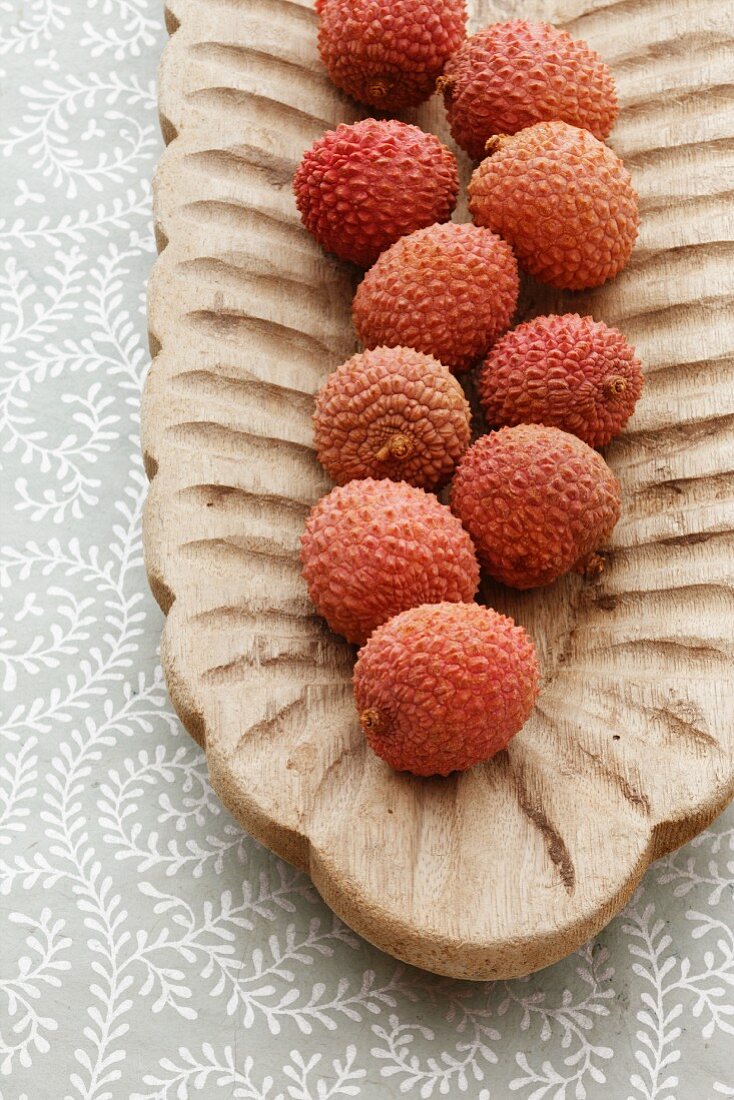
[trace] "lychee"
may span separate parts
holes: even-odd
[[[355,694],[360,723],[373,750],[392,767],[422,776],[445,775],[485,761],[503,749],[528,719],[537,696],[539,675],[534,646],[527,633],[509,618],[480,605],[443,602],[407,610],[376,630],[359,654],[354,673]]]
[[[521,267],[540,280],[558,288],[579,289],[600,285],[620,272],[630,257],[639,226],[638,201],[629,173],[614,152],[588,132],[558,121],[537,124],[510,136],[500,136],[487,142],[492,152],[474,172],[469,187],[470,207],[475,223],[500,233],[512,246]]]
[[[475,160],[483,159],[487,139],[496,134],[513,134],[538,122],[560,120],[589,131],[600,139],[607,138],[618,112],[614,81],[609,68],[587,44],[548,24],[514,20],[489,26],[466,40],[451,58],[440,81],[452,134],[457,143]]]
[[[465,38],[466,12],[465,0],[318,0],[317,9],[321,17],[318,40],[321,57],[333,82],[352,97],[381,111],[393,112],[419,104],[430,97],[448,59]]]
[[[389,348],[380,347],[354,356],[332,373],[317,396],[314,423],[318,457],[334,481],[340,485],[357,478],[389,478],[432,490],[447,480],[470,441],[470,410],[461,386],[446,367],[432,357],[408,348]]]
[[[479,375],[478,391],[488,424],[495,427],[525,423],[537,423],[560,428],[577,436],[592,447],[603,446],[622,430],[634,409],[643,387],[641,365],[633,349],[619,331],[589,317],[567,315],[538,317],[508,332],[492,349]]]
[[[368,268],[384,249],[403,236],[419,228],[448,220],[455,206],[459,184],[457,164],[454,156],[435,136],[400,121],[367,119],[352,125],[342,124],[334,131],[329,131],[305,153],[294,179],[296,204],[305,226],[326,250],[346,260]]]
[[[451,507],[473,539],[481,563],[492,577],[521,590],[548,584],[571,570],[592,575],[602,569],[603,561],[597,553],[609,537],[620,515],[621,497],[620,485],[600,454],[576,437],[553,427],[523,424],[484,435],[467,451],[452,482]]]
[[[364,479],[335,488],[312,509],[300,544],[303,571],[313,603],[332,629],[354,643],[363,644],[375,628],[399,612],[425,602],[472,600],[478,587],[479,569],[471,539],[451,511],[428,493],[399,481]]]
[[[519,287],[516,261],[509,245],[494,233],[472,225],[449,223],[421,229],[399,240],[386,251],[364,278],[357,291],[353,309],[355,325],[360,338],[368,349],[379,345],[411,347],[434,357],[457,372],[469,369],[508,327],[516,307]]]

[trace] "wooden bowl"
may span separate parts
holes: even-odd
[[[623,110],[611,142],[631,168],[642,201],[643,227],[633,263],[615,282],[591,294],[560,295],[529,284],[524,297],[525,315],[553,310],[589,312],[623,330],[646,363],[646,390],[630,429],[607,452],[623,486],[625,507],[603,576],[594,583],[571,577],[549,589],[523,594],[487,587],[482,597],[524,624],[537,639],[545,683],[535,716],[507,750],[483,767],[443,780],[421,780],[393,772],[367,750],[357,724],[350,681],[355,651],[328,631],[314,613],[300,574],[297,543],[309,506],[330,487],[312,449],[312,396],[332,368],[357,348],[349,314],[355,274],[322,253],[298,222],[291,190],[291,177],[304,149],[327,128],[362,115],[329,84],[317,57],[315,14],[299,0],[169,0],[169,42],[159,75],[161,115],[168,146],[156,174],[155,207],[160,254],[150,282],[150,336],[154,359],[143,402],[143,447],[151,484],[145,516],[147,566],[153,591],[167,615],[162,656],[173,703],[189,731],[206,750],[213,787],[245,828],[283,858],[308,871],[329,906],[368,940],[403,960],[443,974],[480,980],[524,974],[557,960],[599,930],[623,905],[650,862],[702,830],[734,794],[733,625],[734,324],[732,320],[732,112],[728,96],[732,26],[718,0],[637,0],[616,6],[585,0],[521,7],[525,18],[548,18],[591,42],[615,67]],[[472,11],[475,26],[513,13],[478,1]],[[435,102],[415,116],[427,127],[440,121]]]

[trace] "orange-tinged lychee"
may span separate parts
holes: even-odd
[[[622,430],[634,409],[643,387],[641,365],[633,349],[619,331],[589,317],[569,314],[537,317],[506,334],[492,349],[479,375],[478,391],[488,424],[494,427],[524,423],[537,423],[560,428],[577,436],[592,447],[603,446]]]
[[[417,105],[429,98],[448,59],[465,38],[466,8],[464,0],[317,0],[317,10],[321,17],[318,40],[321,57],[333,82],[352,97],[381,111],[392,112]]]
[[[473,539],[481,563],[490,575],[514,588],[525,589],[549,584],[571,570],[593,575],[604,566],[597,551],[606,543],[619,517],[621,506],[620,484],[599,453],[573,435],[554,427],[523,424],[504,428],[480,438],[463,456],[452,484],[451,506]]]
[[[394,768],[422,776],[445,775],[483,762],[502,750],[527,721],[537,696],[539,675],[534,646],[527,633],[510,619],[482,605],[441,602],[404,611],[375,631],[358,656],[354,676],[355,695],[361,726],[373,750]]]
[[[513,135],[489,139],[490,154],[475,171],[469,184],[470,208],[475,222],[499,233],[510,243],[522,268],[540,280],[558,288],[579,289],[600,285],[623,269],[631,255],[639,224],[638,201],[629,173],[615,153],[586,130],[578,129],[561,121],[536,124]]]
[[[513,20],[487,27],[465,41],[449,61],[439,85],[443,92],[453,139],[475,160],[483,159],[487,139],[496,134],[511,134],[542,121],[560,120],[590,131],[599,139],[607,138],[618,111],[613,77],[607,65],[585,42],[572,39],[567,33],[548,24]]]
[[[470,225],[449,223],[421,229],[398,241],[382,255],[360,284],[354,302],[353,314],[358,335],[366,347],[403,345],[433,356],[456,372],[468,370],[508,327],[516,307],[519,287],[516,261],[508,244],[491,231]]]
[[[300,544],[303,571],[313,603],[332,629],[356,644],[363,644],[375,628],[399,612],[422,603],[472,601],[478,586],[479,570],[471,539],[451,511],[422,489],[389,480],[364,479],[335,488],[312,509]]]
[[[433,358],[409,348],[381,348],[355,355],[331,374],[317,396],[314,423],[318,457],[335,482],[342,484],[356,478],[388,478],[429,489],[434,488],[446,481],[470,442],[470,410],[461,386],[445,366]]]
[[[422,227],[447,220],[455,207],[459,184],[456,158],[435,136],[400,121],[367,119],[352,125],[342,124],[334,131],[329,131],[305,153],[294,179],[296,204],[304,224],[324,248],[343,259],[368,268],[384,249],[404,235]]]

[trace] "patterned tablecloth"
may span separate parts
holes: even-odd
[[[208,784],[205,760],[171,712],[157,661],[161,616],[148,592],[141,558],[140,519],[146,485],[138,450],[138,402],[147,363],[143,288],[153,257],[149,183],[160,147],[153,78],[165,37],[158,0],[0,0],[0,296],[2,499],[0,675],[4,682],[0,777],[0,1096],[5,1100],[99,1100],[237,1097],[255,1100],[467,1096],[483,1100],[713,1100],[734,1094],[734,813],[729,812],[697,841],[653,867],[627,910],[579,953],[526,981],[474,984],[443,980],[405,968],[360,940],[329,913],[306,879],[250,840],[219,805]]]

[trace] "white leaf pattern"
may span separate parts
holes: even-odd
[[[624,914],[578,954],[524,981],[483,984],[450,981],[405,968],[362,942],[327,910],[307,879],[246,837],[212,794],[203,755],[183,733],[167,699],[156,652],[162,619],[146,589],[140,527],[146,483],[139,454],[137,402],[147,365],[143,287],[153,254],[149,180],[160,151],[153,78],[165,37],[158,0],[0,0],[0,58],[4,67],[0,143],[5,171],[0,237],[0,442],[5,543],[0,550],[0,674],[4,690],[0,768],[0,1096],[9,1100],[179,1100],[220,1097],[260,1100],[465,1096],[481,1100],[601,1100],[683,1100],[734,1095],[730,1053],[734,1022],[734,818],[731,812],[690,845],[653,868]]]

